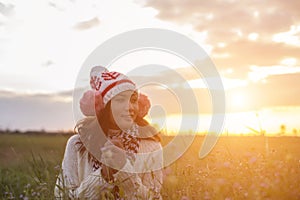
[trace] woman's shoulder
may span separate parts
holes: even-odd
[[[75,132],[78,133],[80,132],[80,130],[92,127],[94,127],[94,124],[97,123],[98,123],[97,120],[98,119],[94,116],[90,117],[86,117],[78,121],[75,127]]]
[[[147,127],[143,127],[142,126],[140,138],[141,136],[140,145],[140,150],[143,152],[151,152],[162,149],[160,133],[153,127],[149,125]]]
[[[152,139],[144,139],[140,141],[140,145],[139,150],[140,153],[146,153],[153,152],[159,150],[163,149],[162,148],[162,147],[161,143],[156,141]]]
[[[68,146],[74,146],[80,142],[80,136],[77,134],[72,135],[68,140],[67,143]]]

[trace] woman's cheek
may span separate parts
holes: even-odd
[[[115,113],[121,113],[119,112],[123,109],[121,108],[124,108],[124,105],[126,105],[124,102],[120,101],[116,101],[111,105],[113,106],[112,109],[113,111],[114,109]]]
[[[120,119],[120,112],[121,114],[120,110],[121,106],[117,103],[113,103],[115,104],[112,104],[112,112],[115,123],[116,122],[117,124]]]
[[[135,114],[138,114],[139,107],[138,104],[135,104],[134,109]]]

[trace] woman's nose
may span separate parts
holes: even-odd
[[[133,109],[133,104],[129,101],[128,101],[125,106],[126,111],[127,110],[129,110]]]
[[[129,104],[129,110],[133,110],[134,108],[134,104],[129,101],[128,106]]]

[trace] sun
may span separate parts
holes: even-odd
[[[240,108],[245,107],[247,104],[247,99],[245,94],[243,93],[237,93],[232,95],[231,103],[233,107]]]

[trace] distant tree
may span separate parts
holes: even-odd
[[[17,129],[15,129],[14,133],[17,134],[19,134],[21,132]]]
[[[298,131],[296,130],[298,129],[294,128],[293,131],[292,131],[294,136],[297,136]]]
[[[188,132],[188,135],[194,135],[194,132],[191,128]]]
[[[280,127],[280,134],[283,135],[286,133],[286,125],[282,124]]]

